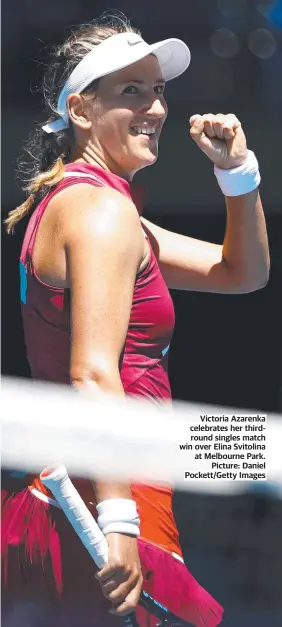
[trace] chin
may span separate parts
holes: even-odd
[[[154,152],[148,151],[147,154],[140,156],[140,163],[142,164],[141,167],[143,168],[152,165],[157,161],[158,157],[158,151]]]
[[[158,158],[158,152],[154,153],[150,151],[146,151],[146,153],[141,155],[139,154],[132,155],[131,159],[127,161],[127,165],[126,170],[131,173],[137,173],[138,171],[155,164]]]

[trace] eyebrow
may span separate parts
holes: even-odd
[[[136,79],[130,79],[129,77],[129,79],[121,81],[120,84],[135,83],[142,85],[146,84],[145,83],[144,81]],[[155,82],[155,84],[165,84],[165,83],[164,79],[157,79]]]

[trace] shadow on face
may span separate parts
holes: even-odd
[[[84,139],[91,151],[102,159],[106,166],[131,179],[135,172],[154,163],[158,156],[158,142],[164,122],[167,116],[167,107],[164,95],[165,84],[158,61],[154,55],[150,55],[134,64],[101,78],[94,92],[73,98],[80,98],[80,106],[83,110],[75,112],[76,118],[72,117],[78,142],[82,140],[78,131],[84,132]],[[78,114],[82,114],[82,121]]]

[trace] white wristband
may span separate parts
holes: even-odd
[[[119,533],[129,535],[135,537],[139,537],[140,533],[140,529],[139,526],[134,523],[130,523],[126,522],[118,521],[119,522],[111,523],[101,529],[104,535],[108,534],[109,533]]]
[[[136,537],[140,536],[140,520],[138,515],[135,501],[128,499],[109,499],[102,502],[97,505],[98,521],[97,519],[98,525],[104,534],[113,532],[118,533],[123,533],[128,535],[132,535]]]
[[[214,172],[220,187],[224,195],[228,197],[244,195],[255,190],[259,186],[261,179],[258,162],[255,155],[252,151],[248,150],[248,155],[245,162],[241,166],[227,170],[214,166]]]

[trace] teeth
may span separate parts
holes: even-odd
[[[152,128],[152,129],[136,127],[132,127],[134,131],[138,134],[140,134],[151,135],[155,133],[155,129]]]

